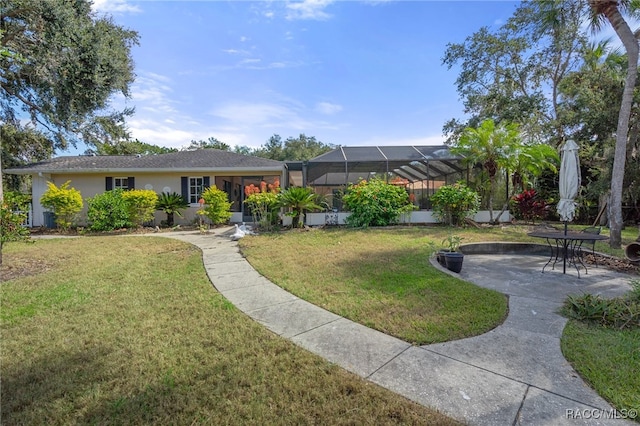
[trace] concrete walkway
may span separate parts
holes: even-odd
[[[159,235],[179,239],[197,246],[202,250],[205,269],[214,287],[243,312],[269,329],[308,350],[364,378],[426,406],[434,408],[465,423],[475,425],[520,425],[634,424],[628,421],[610,419],[616,415],[611,406],[586,385],[561,354],[559,341],[566,320],[555,313],[567,294],[588,292],[610,296],[619,295],[629,290],[630,277],[600,268],[592,268],[578,280],[574,268],[563,275],[561,269],[540,271],[547,259],[539,256],[466,255],[460,277],[484,287],[495,289],[509,295],[509,314],[505,323],[484,335],[455,341],[418,347],[345,319],[300,299],[277,286],[256,272],[240,253],[236,243],[230,240],[232,229],[222,228],[209,235],[191,231]]]

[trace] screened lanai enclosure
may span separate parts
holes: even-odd
[[[287,162],[288,174],[288,184],[292,186],[304,186],[313,188],[316,193],[323,195],[334,211],[342,211],[340,196],[350,184],[376,177],[384,179],[390,183],[403,186],[408,191],[410,199],[420,209],[430,209],[429,197],[441,186],[468,179],[468,169],[462,162],[462,157],[453,155],[445,145],[438,146],[367,146],[341,147],[305,162]]]

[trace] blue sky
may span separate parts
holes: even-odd
[[[133,106],[137,112],[128,122],[132,136],[148,143],[179,148],[188,145],[190,141],[214,137],[230,145],[260,146],[276,133],[284,139],[303,133],[325,143],[349,146],[364,145],[430,145],[443,143],[442,126],[448,119],[462,116],[462,105],[453,86],[458,70],[449,70],[440,63],[448,42],[460,42],[484,25],[496,29],[512,15],[518,2],[504,1],[338,1],[324,0],[284,1],[161,1],[94,0],[94,11],[111,15],[116,23],[139,32],[141,44],[132,50],[137,75],[130,100],[114,99],[114,107]]]

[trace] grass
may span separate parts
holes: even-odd
[[[575,320],[570,320],[564,330],[561,342],[563,354],[585,380],[603,397],[607,400],[622,413],[640,412],[640,345],[640,328],[619,330],[586,324]]]
[[[12,273],[13,278],[1,282],[1,402],[3,424],[394,424],[454,424],[454,421],[355,376],[269,332],[237,310],[213,289],[205,274],[199,250],[176,240],[153,237],[85,237],[74,239],[39,240],[35,244],[9,243],[4,247],[2,272],[37,259],[47,266],[29,275]]]
[[[471,284],[441,272],[429,264],[429,258],[448,230],[439,228],[410,227],[404,228],[354,230],[336,229],[321,231],[276,233],[241,239],[242,251],[257,270],[288,291],[314,304],[357,322],[415,344],[436,343],[481,334],[499,325],[506,318],[507,298],[503,294]],[[465,240],[496,238],[495,234],[475,231],[465,231]]]

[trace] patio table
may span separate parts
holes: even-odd
[[[528,236],[545,239],[551,251],[549,259],[543,267],[542,272],[544,273],[545,268],[553,261],[552,268],[553,269],[561,256],[563,264],[563,273],[566,273],[566,266],[567,262],[575,267],[580,279],[580,272],[578,262],[585,270],[585,274],[589,273],[582,259],[582,244],[585,242],[591,242],[607,240],[608,236],[583,232],[566,232],[558,230],[559,231],[538,231],[527,233]]]

